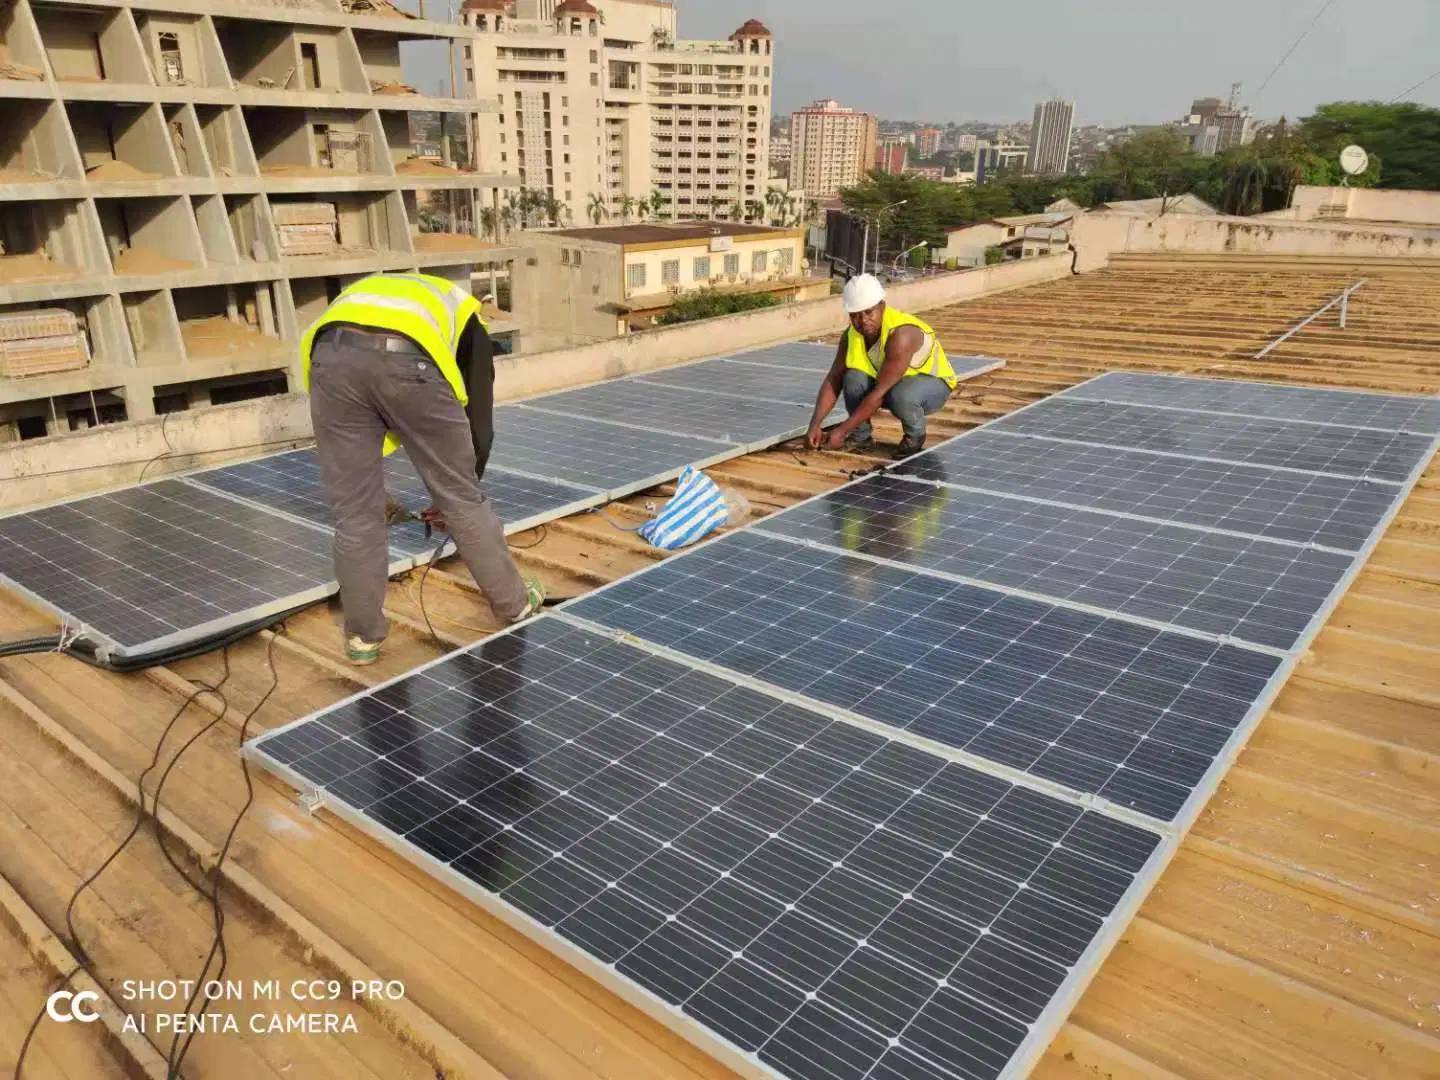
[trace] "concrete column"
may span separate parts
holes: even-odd
[[[47,436],[53,436],[70,433],[70,428],[68,419],[65,415],[47,417],[45,423]]]
[[[233,286],[226,286],[226,311],[227,317],[231,322],[236,323],[241,322],[236,296],[235,290]]]
[[[153,419],[156,415],[154,407],[154,387],[148,383],[128,383],[120,391],[125,403],[127,420],[132,421]]]
[[[269,286],[263,283],[256,286],[256,294],[261,332],[268,336],[278,336],[272,298]]]

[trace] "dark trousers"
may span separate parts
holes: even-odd
[[[381,449],[387,429],[397,435],[445,521],[462,558],[497,617],[507,621],[519,615],[526,606],[525,587],[509,553],[502,526],[476,475],[476,450],[469,419],[444,376],[428,357],[357,344],[354,336],[339,346],[323,338],[314,345],[311,364],[310,409],[322,475],[335,523],[335,564],[347,634],[372,642],[383,640],[389,629],[382,610],[390,565]]]
[[[927,429],[926,416],[942,409],[951,392],[945,381],[930,375],[905,376],[888,392],[883,401],[883,407],[892,413],[901,424],[905,437],[923,441]],[[843,385],[844,398],[847,410],[852,415],[874,388],[877,380],[862,371],[852,368],[846,370]],[[856,428],[853,434],[859,438],[869,438],[873,431],[868,422]]]

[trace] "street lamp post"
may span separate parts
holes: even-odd
[[[928,241],[922,241],[897,255],[893,261],[892,266],[893,273],[898,276],[900,268],[899,263],[913,252],[919,250],[928,248]]]
[[[879,266],[879,257],[881,222],[884,214],[891,210],[908,203],[908,199],[904,199],[882,207],[874,213],[875,227],[875,252],[874,265]],[[868,243],[869,225],[869,219],[867,217],[866,239]]]

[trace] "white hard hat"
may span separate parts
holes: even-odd
[[[848,280],[843,289],[842,297],[844,308],[848,315],[868,310],[885,300],[885,291],[879,280],[874,275],[866,273],[855,276]]]

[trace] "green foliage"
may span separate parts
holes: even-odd
[[[779,297],[766,293],[722,293],[712,289],[702,289],[680,295],[666,312],[656,320],[659,325],[672,325],[776,306],[780,303]]]
[[[1000,246],[996,245],[987,247],[984,252],[985,265],[996,265],[1004,260],[1004,249]]]
[[[1351,143],[1362,145],[1372,159],[1367,173],[1348,181],[1353,186],[1369,186],[1376,183],[1387,188],[1440,190],[1440,110],[1411,103],[1383,104],[1376,102],[1336,102],[1319,106],[1314,115],[1302,119],[1300,135],[1313,150],[1330,161],[1336,160],[1342,147]]]

